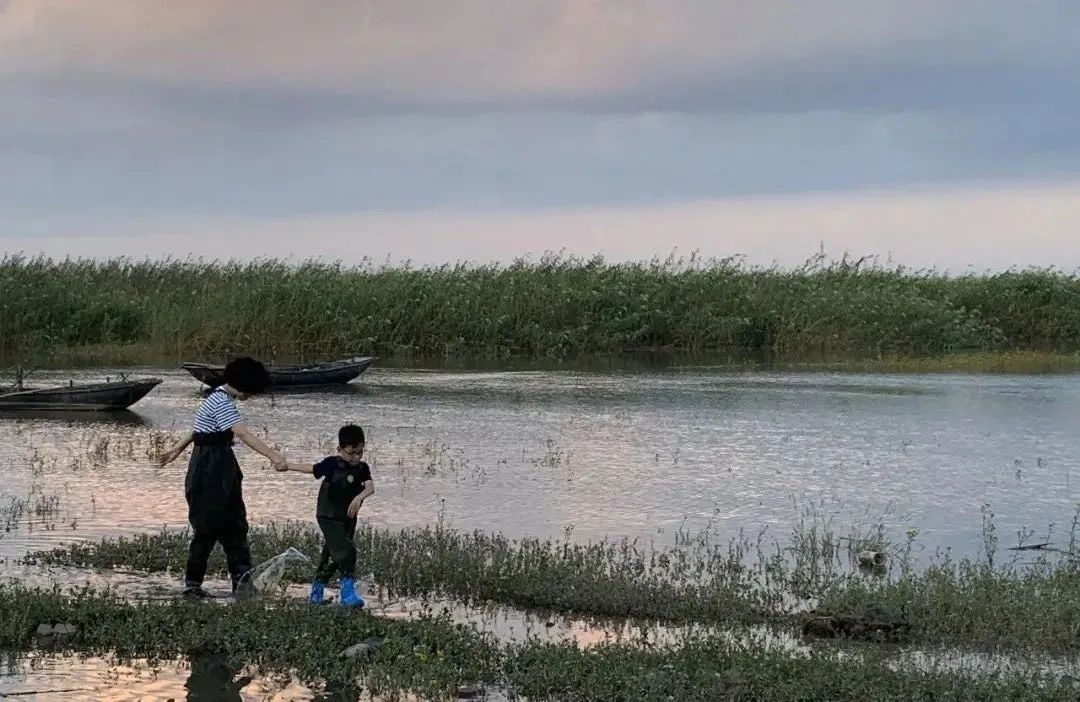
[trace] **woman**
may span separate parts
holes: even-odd
[[[225,383],[209,393],[195,413],[192,432],[160,457],[162,467],[174,461],[190,444],[194,444],[185,481],[185,495],[189,508],[189,519],[193,532],[186,568],[184,595],[188,597],[207,597],[202,585],[209,557],[216,543],[220,543],[225,553],[233,591],[238,598],[250,594],[251,557],[247,539],[248,526],[242,492],[242,473],[232,448],[234,437],[269,459],[277,470],[288,469],[285,457],[254,435],[242,421],[235,402],[268,391],[271,378],[264,365],[248,356],[229,361],[224,370]]]

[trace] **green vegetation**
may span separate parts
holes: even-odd
[[[754,644],[730,644],[718,638],[708,638],[676,647],[650,651],[625,645],[606,645],[584,651],[569,644],[528,645],[514,651],[505,665],[508,688],[531,699],[584,700],[799,700],[873,700],[877,701],[946,700],[1075,700],[1077,693],[1076,683],[1068,680],[1045,680],[1037,676],[1009,678],[978,678],[942,671],[921,672],[892,670],[886,659],[875,659],[874,653],[841,661],[827,651],[815,650],[803,658]]]
[[[374,691],[411,690],[428,698],[445,696],[463,682],[492,679],[497,671],[499,648],[493,639],[439,617],[406,622],[378,618],[363,614],[345,617],[339,607],[314,608],[287,603],[217,606],[211,603],[128,603],[111,595],[88,590],[71,595],[10,585],[0,586],[0,649],[26,649],[34,645],[36,628],[43,622],[62,622],[76,626],[76,632],[61,643],[64,648],[92,654],[113,653],[121,657],[166,661],[183,656],[227,655],[236,665],[251,665],[263,670],[295,672],[304,681],[351,679],[363,670],[366,685]],[[337,655],[349,646],[371,638],[382,639],[379,655],[367,664]]]
[[[629,542],[580,544],[560,541],[509,540],[499,535],[460,532],[442,527],[393,531],[362,526],[357,537],[361,567],[388,596],[450,596],[469,603],[491,602],[584,615],[732,626],[760,623],[796,630],[809,618],[805,609],[814,605],[821,615],[860,617],[876,608],[903,622],[897,633],[903,640],[920,643],[1059,652],[1075,647],[1080,629],[1080,587],[1074,551],[1023,565],[964,559],[916,570],[908,557],[911,543],[892,547],[869,535],[839,538],[816,524],[799,528],[787,548],[739,539],[721,547],[688,535],[670,549],[643,548]],[[183,569],[188,539],[184,532],[161,533],[71,545],[27,556],[27,562],[76,567],[127,568],[150,572]],[[321,543],[318,532],[307,525],[253,527],[249,538],[257,562],[295,546],[314,559]],[[890,550],[894,565],[890,573],[867,573],[852,565],[851,552],[870,547]],[[210,565],[223,575],[225,566],[218,553]],[[293,572],[294,582],[307,582],[311,573]]]
[[[787,358],[896,359],[974,352],[1041,351],[1071,355],[1080,349],[1080,276],[1047,270],[949,276],[940,273],[817,258],[794,270],[748,267],[736,259],[704,261],[693,259],[620,264],[557,256],[505,266],[463,265],[421,269],[266,261],[247,264],[192,261],[57,261],[6,256],[0,263],[0,357],[94,358],[113,361],[214,357],[240,350],[275,359],[308,359],[363,352],[392,356],[459,358],[567,358],[648,348],[690,353],[759,353]]]
[[[768,594],[750,589],[751,572],[738,563],[709,564],[709,552],[685,549],[649,554],[626,543],[577,544],[529,539],[515,542],[497,534],[465,533],[442,527],[392,531],[359,524],[357,533],[358,555],[362,571],[369,572],[388,597],[450,595],[468,603],[497,602],[518,606],[594,615],[639,617],[678,622],[707,621],[758,622],[779,603],[754,599]],[[128,568],[151,573],[184,568],[190,535],[185,531],[162,531],[157,533],[73,544],[27,555],[26,562],[47,565],[105,568]],[[323,540],[318,530],[302,522],[284,525],[253,526],[248,536],[256,563],[294,547],[316,560]],[[223,556],[216,551],[209,567],[225,574]],[[293,582],[309,582],[311,573],[291,572]]]
[[[715,636],[698,637],[677,645],[646,649],[630,644],[605,644],[584,651],[570,643],[548,644],[532,641],[500,647],[491,637],[438,617],[396,622],[365,613],[279,601],[226,606],[178,601],[135,604],[88,590],[70,595],[6,585],[0,587],[0,647],[8,651],[35,649],[116,655],[121,660],[144,659],[161,664],[180,657],[223,656],[232,667],[250,666],[261,672],[293,673],[305,682],[333,681],[340,685],[361,684],[380,700],[400,699],[409,692],[431,700],[455,699],[462,684],[501,688],[511,699],[550,700],[884,700],[1074,700],[1076,683],[1067,678],[1047,678],[1033,673],[976,678],[953,672],[897,670],[875,652],[838,657],[825,649],[798,656],[752,642],[737,643]],[[74,625],[74,631],[62,639],[42,643],[33,632],[45,621]],[[382,639],[373,654],[351,659],[337,655],[353,643]]]
[[[1037,351],[985,351],[920,357],[886,356],[875,358],[861,358],[806,360],[776,360],[770,365],[787,370],[858,372],[914,373],[1050,373],[1073,372],[1080,370],[1080,353],[1064,353]]]

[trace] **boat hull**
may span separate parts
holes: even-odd
[[[143,380],[114,382],[86,385],[72,385],[53,388],[23,390],[0,395],[0,410],[94,411],[109,411],[126,409],[140,400],[162,382],[158,377]]]
[[[358,377],[375,362],[376,357],[360,357],[352,359],[331,362],[310,366],[267,366],[273,388],[306,387],[346,384]],[[181,367],[199,381],[211,387],[215,387],[224,384],[224,366],[196,363],[185,363]]]

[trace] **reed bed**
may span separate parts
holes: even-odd
[[[1080,276],[1049,269],[954,275],[846,259],[831,262],[819,256],[794,269],[751,267],[736,258],[709,260],[692,258],[617,264],[594,258],[553,255],[503,266],[463,264],[424,268],[265,260],[248,263],[222,263],[193,260],[56,260],[6,255],[0,263],[0,357],[44,359],[82,354],[102,360],[176,360],[183,357],[218,357],[242,351],[277,360],[300,360],[363,352],[392,356],[504,359],[513,357],[570,358],[640,349],[662,349],[687,353],[758,352],[790,357],[906,358],[960,353],[1042,351],[1072,354],[1080,349]]]

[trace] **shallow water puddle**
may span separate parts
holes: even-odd
[[[282,680],[247,675],[231,670],[220,661],[209,659],[155,666],[142,662],[120,663],[94,657],[28,655],[15,658],[9,657],[0,664],[0,698],[16,700],[39,700],[43,702],[79,700],[100,700],[104,702],[163,702],[167,700],[254,700],[273,701],[317,699],[316,692],[287,678]]]
[[[103,658],[60,655],[27,654],[0,656],[0,699],[63,702],[78,700],[109,702],[178,702],[182,700],[209,702],[383,702],[384,698],[372,696],[356,684],[333,683],[319,686],[307,686],[286,675],[260,675],[252,671],[234,669],[219,657],[213,656],[153,665],[145,661],[114,661]],[[479,696],[471,694],[461,698],[488,702],[506,702],[507,697],[498,690],[479,690]],[[399,702],[423,702],[413,694],[397,697]]]

